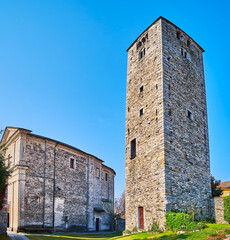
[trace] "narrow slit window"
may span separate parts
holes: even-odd
[[[70,158],[70,168],[74,169],[74,159],[72,158]]]
[[[133,139],[130,144],[131,146],[130,145],[131,149],[130,154],[131,159],[135,158],[136,156],[136,139]]]
[[[139,111],[139,115],[142,116],[143,114],[143,109],[142,107]]]
[[[193,120],[193,115],[191,111],[187,109],[186,112],[186,116],[191,120]]]
[[[108,173],[105,173],[105,181],[108,181]]]
[[[143,92],[143,86],[141,86],[140,89],[140,93]]]

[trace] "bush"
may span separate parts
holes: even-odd
[[[123,231],[123,234],[131,234],[131,231],[130,230],[127,230]]]
[[[150,229],[147,231],[152,232],[161,232],[161,230],[158,223],[157,223],[154,219]]]
[[[228,222],[229,224],[230,222],[230,196],[226,196],[225,198],[224,196],[224,220]]]
[[[177,213],[169,212],[165,214],[166,218],[166,224],[168,228],[172,231],[176,232],[178,231],[185,230],[189,231],[196,230],[205,229],[203,228],[208,227],[203,223],[197,223],[192,221],[192,217],[189,215],[185,213]]]
[[[137,232],[137,227],[135,226],[132,230],[132,232]]]

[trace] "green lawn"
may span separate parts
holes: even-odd
[[[227,228],[230,229],[230,225],[228,224],[208,224],[208,228],[205,229],[201,231],[195,232],[190,232],[178,235],[174,233],[170,232],[166,232],[157,234],[143,233],[138,233],[132,234],[125,236],[120,235],[122,234],[103,234],[97,235],[99,234],[77,235],[26,235],[29,239],[34,240],[75,240],[73,239],[82,240],[102,240],[111,239],[116,240],[114,239],[135,240],[141,239],[168,240],[175,240],[180,239],[195,240],[193,239],[202,240],[206,240],[207,236],[214,233],[222,231]]]

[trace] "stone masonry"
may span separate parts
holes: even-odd
[[[150,228],[153,221],[158,221],[163,228],[165,221],[165,213],[173,209],[194,213],[197,218],[203,218],[210,217],[210,199],[211,195],[210,180],[210,169],[207,112],[204,74],[202,53],[205,51],[190,37],[183,31],[163,17],[159,17],[156,21],[143,32],[128,49],[127,91],[126,106],[126,229],[131,230],[135,227],[146,230]]]
[[[216,222],[217,223],[228,224],[228,222],[224,220],[224,208],[223,199],[225,198],[221,197],[215,197],[213,200],[214,214],[214,218]]]
[[[100,231],[112,229],[111,213],[114,207],[114,180],[115,172],[110,168],[104,165],[102,160],[92,155],[64,143],[48,138],[33,134],[29,130],[25,129],[11,127],[7,127],[2,138],[1,144],[5,143],[7,148],[6,154],[12,170],[14,171],[9,179],[8,194],[9,216],[9,229],[15,231],[19,231],[39,229],[54,229],[57,231]]]

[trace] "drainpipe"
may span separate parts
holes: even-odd
[[[43,229],[45,226],[45,191],[46,175],[46,150],[47,146],[46,139],[45,140],[45,144],[44,159],[44,174],[43,189]]]
[[[56,186],[55,183],[56,185],[55,180],[55,172],[56,156],[56,148],[58,144],[57,142],[54,148],[54,164],[53,179],[53,232],[55,232],[55,190]]]

